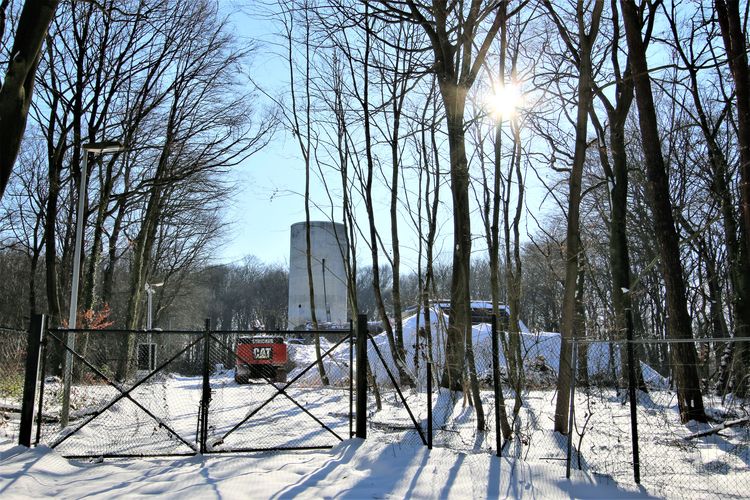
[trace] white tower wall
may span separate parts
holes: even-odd
[[[311,263],[313,278],[316,316],[319,323],[346,324],[349,318],[345,259],[347,252],[345,228],[343,224],[321,221],[310,221]],[[306,251],[306,222],[302,222],[291,225],[289,282],[288,327],[292,329],[302,327],[311,320]]]

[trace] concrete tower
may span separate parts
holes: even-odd
[[[310,243],[316,317],[320,324],[329,323],[336,325],[345,325],[348,320],[348,300],[345,259],[348,254],[345,229],[343,224],[321,221],[310,221]],[[302,222],[291,225],[289,283],[288,328],[293,329],[302,327],[311,320],[307,265],[306,222]]]

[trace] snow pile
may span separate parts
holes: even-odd
[[[521,353],[529,382],[536,386],[544,386],[555,380],[560,368],[560,353],[561,335],[555,332],[530,332],[523,323],[519,322],[519,334],[521,341]],[[620,346],[609,342],[595,342],[586,345],[589,376],[611,379],[619,374],[621,361]],[[414,315],[404,319],[403,330],[407,369],[413,374],[417,371],[415,367],[415,352],[420,351],[417,357],[420,371],[426,359],[427,341],[424,337],[416,335],[424,325],[423,315]],[[489,324],[481,324],[472,326],[472,341],[474,348],[476,368],[479,378],[490,378],[492,371],[492,349],[491,328]],[[443,367],[445,359],[445,345],[447,326],[447,317],[437,308],[431,312],[432,350],[432,358],[438,367]],[[374,336],[374,342],[383,358],[393,374],[397,374],[386,334],[382,333]],[[379,382],[388,382],[387,373],[381,367],[380,358],[371,343],[368,348],[368,357]],[[667,381],[648,365],[642,363],[644,378],[646,382],[658,387],[664,387]],[[501,343],[499,357],[501,371],[505,372],[507,368],[506,354]]]
[[[532,332],[519,320],[519,334],[521,341],[521,351],[528,385],[532,387],[548,387],[554,385],[560,368],[560,355],[561,335],[555,332]],[[427,338],[418,332],[424,331],[424,316],[415,314],[403,319],[403,333],[407,370],[418,379],[424,379],[424,368],[427,358]],[[622,356],[621,345],[608,342],[593,342],[578,347],[587,351],[588,376],[592,378],[612,380],[619,376]],[[373,336],[373,342],[368,342],[368,358],[375,377],[380,384],[390,384],[390,379],[382,363],[388,366],[395,378],[398,374],[386,333],[382,333]],[[472,326],[472,336],[477,372],[480,379],[491,380],[492,366],[492,350],[491,327],[488,323]],[[348,341],[344,341],[324,359],[324,366],[332,385],[342,384],[348,381],[350,357]],[[432,338],[432,358],[438,370],[445,365],[445,348],[447,325],[447,316],[436,306],[430,313]],[[295,365],[288,375],[291,380],[317,360],[313,344],[293,344],[288,346],[289,357]],[[644,379],[651,388],[667,388],[670,382],[645,363],[641,363]],[[305,372],[298,383],[312,387],[321,383],[317,366]],[[504,377],[507,372],[507,362],[502,341],[500,345],[499,362]],[[321,337],[321,352],[324,353],[335,344]]]
[[[289,344],[287,348],[288,356],[294,367],[288,372],[288,381],[304,373],[295,384],[305,386],[321,386],[320,375],[317,366],[307,368],[316,363],[317,358],[314,344]],[[332,385],[348,385],[350,359],[348,339],[344,341],[328,355],[324,357],[324,365],[326,374]],[[321,354],[325,353],[335,345],[321,336],[320,341]]]

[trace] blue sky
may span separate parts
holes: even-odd
[[[304,164],[300,162],[298,148],[283,129],[279,129],[272,142],[263,150],[247,160],[233,172],[233,180],[237,185],[225,214],[231,223],[225,238],[218,248],[217,259],[222,262],[238,261],[249,255],[253,255],[265,262],[287,264],[289,259],[289,232],[291,224],[304,220],[304,208],[302,194],[304,187]],[[254,39],[259,46],[249,72],[258,83],[271,91],[281,91],[284,84],[284,61],[274,55],[273,49],[267,45],[274,37],[272,23],[257,20],[236,8],[230,17],[240,37]]]
[[[232,174],[236,187],[226,211],[226,217],[231,223],[216,252],[216,262],[236,262],[251,254],[268,263],[288,264],[290,225],[304,220],[304,167],[296,140],[281,127],[269,146],[234,170]],[[283,94],[288,80],[286,62],[276,54],[280,50],[274,44],[278,39],[274,30],[278,28],[274,23],[263,19],[259,15],[243,12],[232,4],[224,6],[239,36],[254,40],[258,45],[252,65],[248,70],[254,80],[274,96]],[[417,269],[416,237],[410,222],[404,219],[400,228],[403,270]],[[443,211],[440,222],[442,227],[435,250],[445,260],[449,260],[452,246],[452,232],[449,212]],[[527,201],[529,209],[539,213],[538,206],[544,196],[544,187],[534,183],[534,174],[528,172]],[[376,197],[376,216],[387,224],[380,231],[389,233],[387,195]],[[477,214],[472,221],[476,241],[474,245],[476,256],[482,256],[485,248],[481,241],[481,220]],[[313,199],[321,203],[327,202],[327,197],[319,182],[313,181],[311,189]],[[360,243],[359,254],[362,265],[369,265],[369,251]],[[313,209],[312,220],[327,220],[329,216]],[[450,204],[450,196],[446,186],[441,196],[444,202]],[[522,240],[526,231],[522,227]],[[384,233],[384,241],[389,241]]]

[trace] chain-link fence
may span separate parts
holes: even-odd
[[[37,442],[51,446],[66,457],[114,457],[172,455],[254,450],[316,448],[330,447],[351,435],[350,332],[216,332],[77,330],[54,330],[47,331],[39,405]],[[319,350],[323,363],[317,363]]]
[[[39,443],[53,447],[63,455],[73,457],[172,455],[191,454],[197,451],[195,443],[196,424],[201,396],[200,379],[204,336],[202,332],[168,332],[150,333],[137,331],[87,330],[68,331],[52,329],[47,332],[42,365],[43,372],[39,403],[41,418],[37,419]],[[66,367],[70,364],[70,384],[66,380]]]
[[[349,331],[318,333],[310,331],[296,331],[292,334],[285,332],[217,332],[210,335],[209,365],[213,371],[209,377],[211,390],[207,419],[207,452],[328,448],[349,437],[352,425],[351,364],[351,336]]]
[[[13,440],[17,438],[19,418],[22,400],[24,381],[24,370],[26,358],[27,332],[4,327],[0,327],[0,438],[5,438]]]
[[[461,367],[450,371],[445,352],[447,339],[441,317],[435,315],[430,334],[409,322],[404,325],[404,358],[401,371],[391,355],[390,343],[384,333],[374,337],[368,350],[368,360],[372,374],[370,378],[369,417],[370,429],[378,438],[416,444],[422,444],[421,432],[436,447],[443,447],[469,453],[485,452],[496,453],[500,447],[502,455],[527,460],[544,460],[565,463],[568,439],[551,431],[550,404],[554,416],[554,391],[557,378],[560,342],[558,335],[497,332],[497,366],[493,366],[493,330],[489,324],[475,325],[470,347],[460,361]],[[404,396],[405,404],[385,370],[386,365],[393,373]],[[495,391],[494,369],[498,370],[500,385]],[[385,359],[381,360],[375,351],[376,344]],[[431,432],[427,415],[431,409]],[[497,434],[498,426],[501,430],[499,444]],[[408,335],[410,331],[418,331],[418,335]]]
[[[699,496],[744,497],[750,486],[750,403],[732,393],[731,380],[743,380],[740,356],[727,356],[727,352],[745,350],[745,339],[730,340],[738,346],[730,350],[728,339],[701,339],[684,344],[695,349],[696,361],[687,367],[684,352],[676,350],[674,341],[635,341],[632,348],[640,369],[635,374],[636,411],[631,415],[628,380],[626,341],[581,340],[562,354],[559,333],[497,332],[499,391],[494,388],[492,330],[488,324],[475,325],[472,331],[472,351],[462,359],[461,380],[452,385],[444,351],[447,341],[444,326],[435,321],[430,341],[418,327],[407,323],[404,328],[404,356],[400,367],[391,354],[391,342],[384,333],[372,338],[368,351],[370,392],[368,401],[369,437],[418,445],[424,442],[468,453],[490,452],[527,461],[540,461],[572,468],[611,476],[620,482],[633,483],[638,465],[641,483],[652,492],[672,496]],[[700,391],[705,418],[681,419],[679,393],[695,406]],[[561,370],[574,380],[572,398],[562,398],[556,387]],[[564,415],[562,428],[571,432],[555,432],[557,413]],[[639,449],[633,448],[633,429],[637,429]],[[577,360],[575,373],[566,356]],[[432,378],[428,385],[428,360]],[[697,381],[692,388],[685,380]]]
[[[695,341],[637,340],[632,344],[638,370],[634,370],[636,411],[632,418],[628,387],[627,358],[627,342],[578,342],[579,358],[576,380],[573,443],[575,448],[572,466],[609,475],[620,481],[633,480],[637,468],[642,484],[657,492],[670,496],[700,497],[717,495],[721,497],[746,497],[750,486],[750,405],[746,399],[736,397],[727,381],[743,377],[731,376],[731,371],[747,372],[748,367],[733,366],[724,355],[729,341],[741,349],[750,346],[746,339],[700,339]],[[602,367],[600,376],[591,372],[594,366]],[[633,432],[637,432],[637,448],[633,447]]]
[[[631,482],[637,478],[652,492],[666,495],[743,497],[750,486],[750,404],[737,394],[747,390],[748,367],[742,360],[750,345],[745,339],[653,340],[634,341],[580,340],[563,345],[558,334],[498,331],[483,323],[472,328],[472,337],[456,348],[464,357],[449,356],[451,345],[438,318],[428,334],[420,325],[405,324],[401,362],[393,360],[397,340],[384,334],[368,335],[367,407],[368,437],[406,444],[446,447],[468,453],[491,453],[531,462],[540,461],[611,476],[619,482]],[[276,449],[327,448],[353,435],[354,378],[356,365],[352,332],[176,332],[72,331],[51,329],[46,334],[42,359],[42,385],[38,394],[36,443],[48,444],[69,457],[170,455]],[[19,409],[22,391],[27,332],[0,331],[0,400],[5,415]],[[567,374],[574,384],[558,392],[558,378]],[[629,345],[638,369],[628,370]]]

